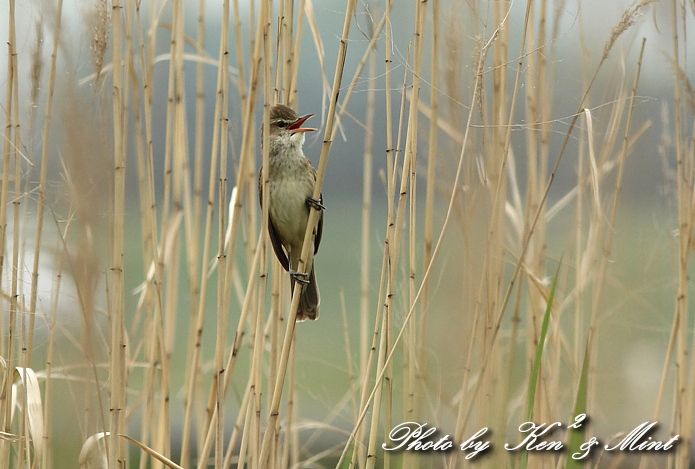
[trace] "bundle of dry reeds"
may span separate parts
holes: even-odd
[[[0,290],[4,314],[0,336],[0,467],[445,467],[579,467],[572,455],[595,433],[610,442],[622,437],[613,428],[633,421],[627,406],[611,412],[609,394],[622,394],[616,375],[660,384],[624,399],[624,406],[650,402],[633,414],[662,423],[660,436],[679,435],[679,445],[667,454],[594,451],[593,467],[690,467],[695,397],[695,363],[688,311],[695,208],[695,94],[689,80],[687,31],[695,16],[689,2],[642,0],[624,7],[612,30],[586,26],[583,9],[562,0],[515,3],[493,1],[333,2],[278,0],[273,2],[92,0],[76,9],[60,0],[37,2],[7,0],[0,9],[0,35],[7,48],[2,60],[4,132],[0,208]],[[268,164],[269,108],[278,101],[321,116],[322,144],[309,144],[317,171],[316,199],[323,190],[327,207],[323,246],[316,259],[325,287],[320,322],[295,323],[299,295],[289,295],[287,275],[269,250],[266,209],[257,203],[257,167]],[[652,196],[636,214],[622,194],[641,163],[654,102],[640,93],[642,67],[665,49],[634,33],[652,11],[671,42],[663,71],[671,88],[663,99],[660,143],[663,196]],[[388,451],[390,430],[404,422],[426,423],[455,444],[449,452]],[[505,451],[504,443],[520,444],[520,423],[564,422],[563,452]],[[353,168],[347,202],[331,199],[330,172],[334,167]],[[456,446],[485,426],[493,447],[470,459]],[[628,359],[646,341],[659,366],[633,368]],[[650,258],[628,225],[644,228],[652,217]],[[318,212],[312,209],[302,257],[306,261]],[[590,428],[566,429],[580,413],[594,417]],[[577,39],[577,58],[565,56],[569,36]],[[643,296],[644,286],[660,300],[653,304]],[[352,156],[350,162],[334,163],[335,153]],[[320,103],[321,109],[305,109],[304,102]]]

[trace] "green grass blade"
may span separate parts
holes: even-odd
[[[580,447],[585,441],[585,433],[586,435],[585,425],[582,425],[578,428],[574,428],[570,430],[570,435],[565,469],[581,469],[585,466],[584,460],[576,460],[572,458],[572,455],[580,451]],[[572,418],[578,415],[586,413],[588,382],[589,354],[587,349],[585,352],[579,385]]]
[[[540,372],[541,362],[546,337],[549,323],[550,315],[552,309],[553,301],[560,269],[561,265],[561,260],[552,282],[547,302],[543,320],[538,344],[536,350],[533,366],[529,380],[528,394],[526,412],[526,421],[530,421],[532,414],[538,380]],[[528,452],[523,450],[520,469],[526,469],[528,458]]]

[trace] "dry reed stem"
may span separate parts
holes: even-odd
[[[375,393],[373,401],[373,405],[371,425],[367,450],[366,469],[374,469],[376,462],[376,442],[378,435],[382,395],[382,381],[380,378],[375,385]],[[385,361],[388,350],[387,345],[388,335],[386,331],[388,318],[387,314],[383,314],[382,317],[380,340],[378,350],[378,358],[376,370],[383,375],[385,370]],[[383,466],[387,467],[385,461]]]
[[[296,383],[296,362],[296,348],[291,349],[290,364],[290,379],[289,383],[290,389],[290,393],[288,397],[287,414],[288,430],[291,423],[299,421],[297,401],[299,393],[298,394]],[[299,429],[295,427],[289,435],[291,450],[291,454],[287,457],[291,457],[292,467],[294,468],[299,466],[300,451],[299,434]],[[296,339],[296,331],[295,333],[295,341]]]
[[[323,45],[314,14],[313,4],[312,0],[304,0],[304,16],[306,16],[312,36],[317,52],[317,58],[318,58],[321,71],[323,89],[322,98],[322,104],[321,108],[325,109],[325,104],[326,94],[329,87],[324,58],[325,56]],[[322,123],[324,116],[322,114]]]
[[[52,467],[52,440],[50,436],[50,431],[52,427],[53,411],[52,413],[53,381],[52,377],[53,369],[53,363],[55,348],[55,334],[57,318],[57,310],[58,300],[61,289],[61,280],[65,256],[63,252],[53,283],[51,303],[49,315],[49,333],[46,357],[44,399],[44,421],[46,428],[50,430],[45,435],[44,448],[40,467],[43,469]]]
[[[362,426],[362,422],[359,416],[369,405],[368,401],[369,379],[377,350],[379,338],[381,332],[382,316],[386,309],[381,307],[384,303],[384,296],[386,289],[387,262],[388,258],[387,252],[385,249],[383,253],[381,275],[379,284],[378,305],[375,317],[375,323],[372,336],[372,342],[367,356],[365,365],[362,371],[360,402],[358,408],[358,414],[355,418],[355,442],[351,459],[350,467],[354,467],[359,459],[360,468],[366,466],[367,452],[367,446],[363,443],[366,430],[366,426]]]
[[[199,257],[199,252],[200,232],[199,228],[202,223],[203,191],[203,164],[205,112],[204,70],[203,63],[199,61],[196,66],[195,126],[194,149],[193,196],[193,220],[187,223],[187,236],[190,247],[187,251],[187,270],[189,285],[191,312],[191,318],[195,313],[195,305],[199,305],[200,283],[196,274],[201,263],[205,263],[207,259]],[[205,0],[199,0],[198,4],[197,31],[196,47],[200,56],[205,53]],[[182,437],[180,462],[184,465],[188,465],[190,442],[190,426],[184,428]],[[198,363],[192,364],[187,359],[186,375],[190,374],[197,375]],[[193,337],[192,330],[193,322],[189,321],[189,343]]]
[[[193,225],[197,227],[201,226],[201,221],[203,169],[203,159],[205,112],[204,67],[201,61],[196,66],[195,128],[194,147],[194,162],[195,160],[193,191]],[[202,56],[205,52],[205,0],[199,0],[198,5],[197,37],[196,42],[198,53]],[[192,284],[190,288],[192,305],[197,303],[198,287],[196,277],[193,273],[197,270],[197,252],[194,252],[188,255],[196,261],[191,267],[189,263],[189,274]],[[192,246],[198,246],[199,230],[193,230]],[[238,76],[242,78],[241,69]]]
[[[344,97],[337,115],[337,121],[340,123],[344,114],[346,113],[346,109],[358,81],[361,76],[365,66],[375,47],[381,31],[385,24],[388,16],[388,12],[391,8],[393,2],[387,2],[386,6],[387,12],[383,15],[381,20],[376,26],[372,26],[372,32],[370,37],[370,41],[367,46],[362,58],[358,65],[346,92],[343,93]],[[335,135],[339,128],[337,125],[333,130],[332,139],[335,138]]]
[[[332,90],[324,136],[324,140],[317,171],[313,198],[319,200],[325,174],[328,154],[332,143],[331,137],[335,118],[336,104],[340,88],[347,50],[347,39],[349,32],[352,15],[355,7],[355,0],[350,0],[346,8],[345,17]],[[268,460],[271,441],[274,437],[276,423],[279,415],[279,409],[284,381],[294,330],[302,285],[296,284],[292,300],[286,332],[284,337],[278,377],[272,389],[273,396],[262,444],[261,451],[260,463],[265,464]],[[309,251],[318,219],[318,210],[311,208],[298,269],[302,271],[309,257]]]
[[[436,182],[436,167],[438,148],[439,104],[439,24],[439,0],[432,0],[432,36],[430,90],[430,104],[431,116],[429,117],[427,171],[422,261],[422,265],[428,265],[431,259],[432,253],[434,206],[434,193]],[[421,305],[419,337],[417,346],[418,352],[417,363],[420,367],[424,366],[426,346],[426,339],[428,308],[430,299],[430,283],[428,278],[424,283],[423,296]],[[427,392],[425,384],[425,376],[418,372],[413,415],[416,422],[421,418],[422,394]]]
[[[183,53],[184,39],[183,22],[184,16],[182,0],[175,0],[172,5],[172,23],[170,49],[169,84],[168,92],[166,156],[169,170],[165,174],[165,180],[169,181],[169,190],[165,191],[171,203],[170,209],[168,200],[162,212],[162,223],[166,230],[162,232],[163,238],[171,241],[171,250],[165,265],[170,272],[178,272],[181,263],[179,246],[182,238],[179,230],[173,228],[182,222],[187,239],[192,240],[191,230],[192,216],[190,205],[190,196],[186,125],[186,115],[184,107],[183,68]],[[152,447],[159,453],[169,455],[170,400],[171,358],[173,351],[173,331],[176,323],[179,277],[169,273],[162,299],[163,307],[154,307],[151,322],[155,332],[155,344],[151,354],[159,368],[159,377],[160,389],[151,395],[154,424],[152,438]],[[157,468],[162,467],[159,461],[153,461],[152,465]],[[164,224],[168,221],[171,225]]]
[[[269,344],[270,350],[268,360],[268,382],[273,382],[276,378],[278,368],[279,356],[281,345],[280,336],[283,324],[282,312],[284,308],[284,294],[283,296],[285,282],[282,273],[283,269],[281,265],[275,262],[271,263],[272,274],[272,285],[270,311],[267,325],[270,329],[269,337],[267,334],[266,339]],[[271,396],[266,396],[270,401]]]
[[[360,298],[360,335],[361,339],[360,354],[360,369],[364,372],[367,353],[366,339],[368,335],[369,311],[369,300],[370,278],[369,271],[370,261],[370,243],[372,196],[372,155],[375,89],[371,86],[367,96],[367,104],[365,126],[365,136],[363,162],[363,176],[361,245]],[[376,71],[376,52],[370,48],[369,78],[372,84]],[[350,361],[348,360],[349,369],[351,370]],[[344,326],[347,332],[347,325]],[[353,409],[355,414],[357,409]]]
[[[518,202],[518,212],[524,220],[524,227],[519,233],[519,238],[523,239],[528,221],[528,215],[534,212],[537,206],[538,194],[542,188],[541,184],[546,175],[547,151],[542,157],[539,142],[540,127],[537,123],[541,120],[540,109],[545,93],[545,85],[540,83],[544,60],[541,51],[545,40],[544,36],[545,8],[547,2],[542,1],[538,14],[538,52],[534,53],[537,49],[532,26],[527,31],[527,64],[525,78],[526,83],[537,83],[536,86],[525,86],[526,101],[525,99],[527,120],[532,123],[527,132],[527,159],[528,163],[525,206],[529,209],[523,212]],[[545,306],[545,302],[539,288],[529,288],[527,336],[526,363],[533,364]],[[545,251],[546,217],[540,217],[536,234],[527,256],[527,276],[545,276]],[[545,400],[550,398],[545,391],[548,387],[547,382],[546,367],[542,367],[539,374],[539,381],[536,390],[537,396],[534,403],[532,418],[539,421],[545,421],[551,418],[543,412]],[[531,467],[541,463],[542,459],[530,453],[528,460]],[[514,313],[517,314],[521,297],[521,286],[518,290]],[[509,370],[514,356],[512,351],[515,344],[511,342],[509,350]],[[536,9],[530,8],[531,24],[535,24]],[[516,186],[516,179],[512,176],[514,172],[510,167],[510,182]],[[506,414],[502,411],[500,418],[502,422],[506,421]],[[552,352],[547,347],[544,352],[546,356]],[[519,200],[518,187],[515,187],[515,195]],[[553,334],[548,335],[548,342],[552,342]],[[522,276],[520,283],[524,281]],[[505,390],[508,396],[509,390]]]
[[[298,10],[300,13],[297,20],[297,24],[295,38],[292,48],[292,59],[291,76],[289,82],[285,84],[286,90],[287,105],[291,107],[296,107],[298,99],[297,96],[298,74],[300,61],[299,61],[305,14],[300,14],[305,11],[306,0],[300,0]]]
[[[262,442],[262,403],[261,399],[262,387],[262,370],[264,346],[262,339],[262,327],[265,310],[265,300],[267,287],[269,239],[268,232],[270,197],[270,192],[268,184],[270,171],[267,170],[262,181],[262,189],[258,188],[264,196],[262,207],[260,241],[258,249],[261,253],[260,276],[259,282],[257,307],[254,312],[256,321],[252,358],[252,365],[250,373],[254,382],[253,391],[255,400],[254,404],[253,447],[251,468],[274,468],[277,461],[275,457],[264,457]],[[262,167],[268,169],[270,166],[270,111],[273,98],[271,92],[272,79],[271,74],[272,52],[271,45],[272,37],[270,16],[271,12],[267,5],[262,4],[259,14],[259,29],[262,33],[263,55],[263,83],[264,87],[263,100],[262,143]],[[276,423],[266,425],[265,434],[274,434],[276,430]]]
[[[31,363],[31,355],[33,348],[33,337],[35,325],[38,276],[40,249],[43,230],[44,201],[45,197],[50,125],[55,85],[57,53],[60,37],[63,4],[63,0],[58,0],[55,13],[55,21],[53,25],[53,40],[49,70],[48,87],[47,85],[42,136],[42,142],[37,208],[34,251],[33,255],[34,259],[32,268],[31,291],[29,314],[30,314],[29,336],[27,347],[29,352],[27,360]]]
[[[492,201],[492,208],[493,212],[490,219],[489,239],[496,239],[499,244],[499,235],[505,230],[500,209],[503,205],[500,198],[505,198],[506,186],[505,172],[510,154],[511,132],[522,73],[528,36],[532,34],[532,23],[531,18],[533,2],[527,1],[515,78],[509,110],[504,109],[506,101],[506,66],[497,70],[503,74],[500,78],[500,87],[504,96],[499,99],[499,112],[495,108],[494,124],[503,123],[504,112],[508,112],[505,136],[499,135],[492,141],[501,145],[501,165],[497,173],[494,197]],[[495,49],[495,66],[501,64],[500,60],[505,60],[506,56],[508,36],[506,25],[508,14],[506,12],[504,19],[498,19],[500,27],[499,44]],[[498,245],[490,243],[493,248],[489,248],[492,252],[486,257],[489,262],[501,257]],[[493,275],[494,280],[488,282],[494,286],[495,290],[499,289],[503,272],[498,269]],[[493,355],[494,338],[486,344],[485,359]],[[492,293],[495,299],[490,303],[491,308],[487,311],[494,311],[498,290]],[[538,312],[533,303],[529,309],[532,316]],[[529,61],[529,71],[533,69],[533,62]],[[532,317],[532,324],[538,324],[537,319]],[[498,414],[501,420],[504,415],[504,411]],[[495,358],[491,358],[494,367],[496,365]],[[533,169],[533,162],[528,165]],[[533,160],[533,154],[528,160]],[[523,262],[523,256],[518,262]],[[498,421],[501,425],[504,420]],[[500,48],[500,54],[496,53]],[[534,343],[530,339],[529,344]],[[486,376],[490,376],[494,373],[490,373]],[[497,138],[503,139],[498,142]],[[530,55],[529,60],[534,57]],[[482,373],[479,379],[483,378]],[[461,392],[466,388],[462,387]],[[497,96],[496,92],[493,100]],[[491,381],[490,386],[494,386]]]
[[[239,458],[239,462],[238,467],[246,467],[246,459],[248,451],[249,441],[251,437],[251,431],[244,431],[242,437]],[[245,428],[251,428],[251,419],[253,415],[253,411],[249,405],[243,413],[246,417],[244,427]],[[250,386],[249,388],[249,397],[250,395]],[[251,384],[251,381],[248,382]]]
[[[243,433],[242,437],[247,433],[240,430],[246,419],[248,406],[251,394],[251,389],[252,381],[249,380],[242,398],[234,427],[233,427],[227,447],[223,465],[224,468],[230,467],[232,458],[234,454],[234,450],[236,449],[236,443],[240,433]],[[242,444],[242,451],[238,454],[240,459],[244,453]]]
[[[283,98],[284,103],[289,103],[293,94],[292,85],[293,72],[299,68],[294,64],[299,62],[299,56],[295,57],[295,51],[293,47],[293,42],[292,38],[294,14],[294,0],[284,0],[284,10],[282,16],[282,25],[280,37],[278,39],[278,49],[281,40],[282,41],[283,57],[282,78],[283,82],[282,86]],[[280,66],[276,70],[276,75],[280,76]],[[298,40],[302,36],[297,36]],[[279,52],[276,56],[280,57]]]
[[[410,187],[409,202],[408,231],[409,250],[408,254],[409,266],[408,293],[408,308],[412,307],[416,290],[416,272],[417,266],[416,243],[416,208],[417,182],[416,173],[417,167],[418,117],[417,106],[419,102],[420,86],[422,67],[422,56],[424,44],[426,9],[424,4],[418,3],[416,10],[416,25],[414,35],[415,59],[414,63],[412,97],[410,101],[409,118],[409,135],[406,135],[406,151],[412,153],[409,164],[409,183]],[[407,365],[407,379],[404,384],[405,392],[404,413],[406,420],[410,421],[414,420],[416,387],[417,327],[417,320],[413,319],[408,326],[408,340],[404,342],[405,358]],[[391,425],[390,419],[386,418],[385,428],[390,429]],[[390,452],[385,454],[385,463],[390,456]],[[386,379],[390,389],[390,380],[387,373]],[[387,406],[386,410],[387,414],[392,410]]]
[[[213,382],[216,387],[216,431],[215,454],[215,467],[222,467],[224,455],[224,407],[225,401],[224,384],[226,371],[225,366],[225,358],[228,310],[226,298],[227,294],[226,263],[225,245],[227,186],[227,149],[229,121],[228,116],[229,85],[228,70],[229,52],[228,48],[229,36],[229,19],[230,5],[229,0],[224,0],[222,11],[222,29],[220,37],[220,77],[219,100],[221,111],[220,136],[220,159],[218,188],[219,192],[218,205],[218,259],[217,324],[217,331],[215,349],[215,373]]]
[[[134,124],[136,129],[135,136],[141,207],[140,211],[144,260],[143,265],[146,281],[142,296],[143,306],[146,311],[146,331],[161,323],[162,311],[162,270],[170,249],[173,243],[167,243],[171,238],[172,230],[164,230],[163,237],[164,251],[160,260],[155,246],[157,238],[156,205],[155,198],[153,157],[151,147],[143,142],[142,119],[140,115],[141,99],[137,78],[131,73],[133,94]],[[142,392],[143,396],[141,430],[140,441],[146,444],[155,440],[150,428],[155,421],[154,384],[159,357],[165,356],[161,351],[157,354],[157,341],[149,341],[146,348],[146,356],[150,365],[146,373]],[[136,8],[135,19],[138,29],[138,44],[144,92],[142,99],[145,111],[145,139],[149,142],[148,136],[151,132],[151,103],[148,99],[148,90],[152,84],[149,74],[151,70],[145,64],[146,55],[142,30],[140,10]],[[144,469],[148,458],[140,458],[140,468]],[[135,331],[131,331],[129,336],[134,336]],[[161,328],[158,328],[159,333],[161,337]]]
[[[247,108],[247,100],[245,80],[243,53],[243,43],[241,39],[241,20],[239,12],[238,0],[233,0],[232,6],[233,10],[234,27],[236,51],[238,77],[238,83],[237,90],[239,94],[240,104],[240,109],[243,110]]]
[[[509,155],[509,178],[515,199],[516,213],[523,226],[518,226],[517,231],[519,238],[523,240],[527,232],[530,214],[534,213],[538,205],[538,199],[546,173],[548,145],[547,131],[543,139],[543,128],[548,129],[549,125],[544,122],[548,109],[549,84],[545,78],[545,29],[547,2],[542,1],[538,15],[538,39],[534,38],[533,28],[528,28],[526,43],[527,63],[525,77],[526,82],[537,84],[525,87],[526,98],[525,105],[526,120],[531,123],[526,131],[527,174],[525,206],[527,210],[522,209],[520,192],[515,175],[513,155]],[[529,289],[529,298],[527,302],[528,320],[526,348],[526,363],[533,363],[542,317],[541,313],[545,310],[545,303],[539,288]],[[533,237],[533,243],[526,257],[529,264],[525,273],[532,279],[536,276],[544,277],[545,273],[545,231],[546,217],[541,217],[538,222],[537,236]],[[523,276],[516,293],[508,357],[506,383],[504,387],[504,401],[508,401],[511,391],[511,376],[515,355],[513,351],[516,346],[522,296]],[[538,397],[534,402],[534,419],[544,421],[548,419],[543,413],[543,406],[547,386],[545,373],[541,373],[539,386],[537,388]],[[536,10],[532,7],[529,12],[531,24],[536,24]],[[506,407],[499,415],[498,425],[507,419]],[[534,466],[534,455],[529,455],[530,466]],[[552,332],[549,337],[551,343],[553,337]],[[546,349],[545,354],[552,353]]]
[[[120,0],[114,0],[111,21],[113,40],[112,54],[114,67],[113,76],[114,193],[112,218],[111,261],[111,300],[109,307],[111,320],[110,405],[110,435],[108,439],[109,468],[115,468],[125,464],[124,446],[118,437],[125,429],[125,417],[126,357],[124,305],[124,267],[123,263],[125,210],[125,147],[124,110],[126,98],[123,93],[122,50],[122,6]]]
[[[385,334],[386,338],[384,356],[389,352],[394,314],[393,307],[393,294],[400,247],[401,230],[406,200],[407,187],[409,186],[409,230],[408,234],[409,244],[408,258],[409,262],[408,298],[407,304],[412,307],[415,293],[416,258],[415,249],[416,205],[416,184],[418,117],[417,107],[419,102],[422,62],[423,39],[426,15],[426,9],[423,3],[417,2],[415,14],[413,78],[406,141],[405,153],[398,206],[393,237],[388,243],[390,269],[389,276],[389,293],[387,297],[387,309]],[[404,375],[404,416],[407,421],[413,421],[415,387],[416,349],[416,321],[411,321],[408,326],[408,339],[404,344]],[[392,366],[389,362],[384,378],[386,389],[386,403],[384,424],[386,429],[391,428]],[[370,438],[370,455],[374,456],[378,428],[373,417]],[[384,453],[384,465],[389,466],[390,453]],[[375,398],[374,413],[378,417],[379,407]],[[405,462],[406,468],[412,463],[412,459],[408,456]]]
[[[387,203],[387,233],[392,222],[393,204],[393,192],[394,188],[391,183],[392,179],[391,176],[394,172],[393,162],[394,158],[393,154],[394,150],[393,143],[392,127],[393,123],[391,104],[391,49],[392,45],[391,30],[390,9],[389,0],[385,0],[386,4],[384,17],[385,21],[384,74],[385,91],[386,147]],[[362,316],[362,325],[360,337],[361,351],[361,360],[360,360],[363,390],[366,390],[368,381],[367,358],[367,347],[368,335],[366,318]],[[382,272],[384,271],[387,250],[384,250],[384,256]],[[379,296],[378,308],[381,309],[382,300]],[[362,467],[365,465],[364,459],[361,463]],[[378,328],[378,323],[376,323],[374,328]],[[380,284],[383,284],[383,277]]]
[[[19,300],[19,249],[20,245],[19,238],[20,229],[21,177],[20,150],[21,146],[19,110],[19,87],[18,70],[15,29],[13,24],[9,39],[9,48],[11,55],[9,59],[13,64],[11,68],[13,76],[9,86],[13,96],[11,106],[7,109],[8,114],[12,113],[12,152],[4,157],[14,159],[14,196],[12,200],[13,210],[13,225],[11,281],[9,319],[9,335],[10,333],[7,374],[7,380],[14,384],[16,370],[20,365],[20,357],[13,356],[25,346],[22,342],[24,331],[17,331]],[[29,438],[26,434],[26,426],[27,393],[25,388],[21,397],[25,411],[22,413],[19,434],[20,440],[28,446]],[[17,466],[22,467],[24,462],[25,450],[19,446]],[[9,11],[12,24],[14,23],[15,7],[15,1],[11,0]],[[15,403],[11,402],[8,408],[14,408]],[[4,137],[9,140],[10,131]],[[20,325],[25,324],[22,319]],[[16,339],[18,344],[14,345]]]
[[[15,46],[16,37],[15,28],[15,1],[9,0],[9,14],[7,19],[9,24],[7,49],[8,53],[5,107],[6,113],[3,152],[3,163],[2,194],[0,198],[0,272],[4,271],[7,222],[7,207],[10,173],[10,156],[12,128],[12,120],[13,92],[16,63]],[[5,412],[3,423],[3,431],[9,434],[11,422],[11,406],[9,400],[11,393],[11,381],[8,376],[4,381],[5,385],[2,402]],[[7,367],[5,373],[12,368],[12,361],[14,357],[15,323],[15,315],[10,313],[9,322],[9,339],[3,355],[7,358]],[[0,440],[0,460],[9,465],[10,457],[10,443],[6,440]],[[3,331],[3,336],[7,333]]]
[[[688,299],[687,295],[688,269],[692,236],[693,218],[690,202],[691,197],[695,197],[695,191],[692,187],[692,176],[686,168],[685,152],[683,146],[681,131],[682,124],[680,90],[677,74],[674,73],[674,104],[675,148],[677,167],[677,203],[679,244],[678,253],[678,284],[676,296],[676,305],[674,313],[674,323],[678,323],[676,347],[676,377],[674,403],[674,415],[671,427],[673,433],[686,436],[692,434],[692,429],[685,427],[683,411],[686,406],[687,378],[687,361]],[[673,53],[673,59],[676,71],[680,68],[680,63],[677,2],[672,1]],[[676,447],[675,468],[687,468],[689,452],[689,439],[686,444]],[[687,192],[694,191],[692,195]]]
[[[399,247],[398,234],[402,225],[397,215],[395,229],[391,229],[390,224],[387,228],[387,233],[397,233],[394,238],[387,238],[386,243],[389,260],[389,267],[387,294],[381,330],[378,361],[376,370],[377,374],[380,372],[390,348],[393,320],[393,291],[398,262],[397,258]],[[385,394],[385,406],[384,424],[385,428],[391,428],[393,374],[390,365],[384,376],[383,385],[380,380],[375,382],[378,388],[373,407],[369,441],[367,449],[367,456],[366,467],[373,468],[376,462],[376,449],[381,408],[381,402],[382,394]],[[424,27],[425,7],[418,1],[416,8],[416,19],[415,36],[416,48],[420,47],[420,61],[415,63],[413,86],[415,90],[419,90],[419,77],[421,66],[421,56],[422,42],[420,38]],[[412,161],[408,158],[404,161],[401,190],[400,195],[405,196],[404,184],[413,183],[415,164],[414,160],[416,141],[417,126],[415,122],[409,129],[411,141],[410,154]],[[384,453],[384,467],[390,467],[390,453]],[[404,196],[399,201],[399,213],[402,217],[401,207],[405,202]],[[411,101],[411,109],[410,120],[414,119]],[[405,177],[406,171],[410,171],[411,178]],[[368,382],[364,380],[365,388]],[[390,8],[391,4],[385,7]],[[385,389],[381,389],[382,384]]]
[[[357,394],[356,383],[350,343],[349,330],[349,326],[347,317],[347,313],[345,305],[345,299],[343,290],[341,288],[340,293],[341,312],[343,325],[343,337],[346,349],[346,362],[348,375],[349,389],[347,393],[350,401],[353,418],[356,418],[358,409],[356,400]]]
[[[30,96],[29,101],[27,135],[33,136],[36,122],[36,118],[38,110],[38,99],[44,65],[43,52],[43,45],[44,41],[43,32],[43,17],[39,16],[34,25],[35,37],[34,45],[31,53],[30,90]],[[33,155],[33,143],[30,139],[29,144],[29,153]],[[29,186],[25,189],[27,193],[30,191]]]

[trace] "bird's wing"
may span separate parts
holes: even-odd
[[[279,236],[269,216],[268,225],[268,230],[270,239],[277,258],[280,263],[286,271],[289,271],[289,262],[287,256],[279,239]]]
[[[272,222],[272,220],[269,215],[268,224],[268,231],[272,246],[278,260],[285,270],[289,272],[289,262],[286,254],[284,250],[277,231]],[[263,200],[263,182],[262,175],[263,167],[259,171],[259,201],[262,208]]]
[[[262,179],[263,167],[261,166],[260,170],[259,168],[258,183],[259,203],[262,209],[263,199],[263,184]]]
[[[318,251],[322,235],[323,223],[324,212],[322,209],[319,214],[319,218],[317,228],[316,234],[314,240],[314,253],[315,255]],[[323,206],[323,197],[321,193],[320,198],[320,202]]]
[[[319,214],[319,218],[315,236],[314,239],[314,253],[315,255],[318,251],[322,235],[324,210],[321,210]],[[315,180],[316,180],[317,174],[316,169],[310,165],[311,171]],[[323,206],[323,196],[321,192],[320,197],[320,202]]]

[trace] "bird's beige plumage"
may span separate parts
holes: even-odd
[[[290,272],[292,291],[297,280],[303,284],[297,316],[298,321],[307,319],[314,320],[318,318],[320,298],[315,272],[313,257],[317,252],[321,240],[323,224],[323,199],[316,201],[312,199],[317,173],[303,152],[304,133],[315,129],[301,126],[311,115],[300,118],[295,111],[284,105],[279,104],[272,107],[270,113],[270,127],[269,169],[267,174],[270,197],[268,228],[269,236],[276,256],[284,269]],[[310,204],[320,208],[319,221],[314,235],[314,248],[309,257],[306,269],[308,273],[298,272],[300,255],[309,216]],[[263,187],[264,167],[259,172],[259,192],[261,204],[264,204]]]

